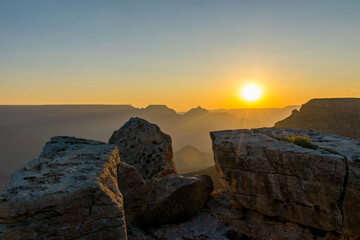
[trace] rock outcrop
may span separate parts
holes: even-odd
[[[116,147],[101,142],[67,137],[54,137],[46,145],[40,157],[28,163],[12,175],[12,180],[0,194],[0,239],[126,239],[126,227],[123,208],[123,198],[118,188],[116,168],[120,161]]]
[[[319,131],[319,132],[330,133],[353,138],[358,139],[360,138],[360,98],[332,98],[328,99],[312,99],[301,107],[300,111],[296,110],[293,110],[292,115],[287,118],[276,123],[274,127],[285,128],[309,129]]]
[[[188,174],[184,175],[176,174],[172,159],[171,137],[161,132],[157,126],[149,123],[142,119],[131,119],[121,130],[119,134],[114,133],[115,138],[119,140],[117,145],[111,145],[101,142],[70,137],[54,137],[45,146],[39,158],[30,162],[13,174],[11,181],[0,194],[0,239],[107,239],[126,240],[128,228],[130,238],[141,239],[152,239],[153,235],[141,230],[187,220],[194,216],[203,207],[213,188],[211,177],[202,175],[196,176]],[[118,145],[123,156],[128,162],[121,162],[118,151]],[[134,166],[129,164],[134,156],[138,157]],[[153,154],[157,157],[149,161],[149,157],[143,157]]]
[[[354,213],[359,211],[360,189],[359,183],[360,149],[360,142],[352,139],[329,134],[323,134],[308,130],[265,128],[264,129],[219,131],[211,133],[216,166],[219,172],[223,184],[235,201],[234,207],[247,209],[258,213],[269,218],[276,218],[280,222],[287,222],[319,231],[325,234],[334,233],[339,235],[356,237],[360,236],[359,224],[360,216]],[[309,136],[317,150],[301,147],[282,140],[287,136],[292,136],[297,134]]]
[[[134,118],[113,134],[110,145],[101,142],[70,137],[54,137],[45,146],[39,158],[30,162],[13,174],[11,181],[0,194],[0,239],[96,239],[163,240],[236,239],[277,240],[284,239],[351,240],[360,238],[360,218],[358,214],[360,207],[360,140],[307,130],[272,128],[218,131],[211,134],[215,159],[215,166],[224,189],[213,191],[212,179],[206,175],[177,174],[172,160],[171,139],[156,126],[142,119]],[[285,139],[295,135],[307,136],[308,145],[295,145]],[[145,156],[160,155],[154,158]]]
[[[188,219],[204,206],[206,200],[208,199],[213,188],[213,184],[211,178],[206,175],[202,175],[196,176],[188,174],[172,174],[165,177],[160,178],[153,181],[149,185],[152,192],[150,198],[148,210],[143,215],[142,220],[145,225],[160,226],[164,224],[175,223],[181,222]]]
[[[123,194],[124,202],[124,206],[127,226],[128,224],[129,226],[135,217],[135,216],[146,211],[149,203],[150,190],[147,184],[136,168],[122,161],[118,166],[118,184],[120,192]]]
[[[132,118],[118,130],[114,132],[109,140],[109,144],[116,144],[119,149],[119,154],[122,162],[125,162],[135,167],[143,177],[145,180],[158,178],[172,173],[176,173],[175,165],[173,161],[172,142],[170,136],[162,132],[158,126],[138,117]]]

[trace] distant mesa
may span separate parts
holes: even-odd
[[[166,105],[148,105],[145,109],[144,107],[144,112],[147,113],[151,112],[152,114],[161,115],[172,115],[177,114],[175,110],[170,108]]]
[[[313,99],[303,105],[299,111],[294,109],[291,115],[283,120],[276,123],[274,127],[281,128],[289,128],[310,129],[326,133],[331,133],[356,139],[360,138],[360,98],[324,98],[322,99]]]

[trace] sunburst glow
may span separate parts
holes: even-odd
[[[254,84],[250,84],[252,85],[247,85],[242,88],[240,93],[242,98],[249,102],[253,102],[259,100],[262,94],[262,91],[260,87]]]

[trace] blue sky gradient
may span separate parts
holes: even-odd
[[[300,104],[314,97],[360,96],[360,0],[340,1],[329,0],[315,1],[119,1],[38,1],[0,0],[0,104],[118,103],[130,103],[140,107],[152,103],[163,103],[180,110],[186,110],[195,104],[210,108],[231,107],[242,107],[242,102],[236,100],[234,89],[249,81],[254,81],[265,88],[267,94],[260,106],[283,106],[291,104]]]

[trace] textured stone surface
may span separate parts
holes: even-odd
[[[180,222],[185,220],[196,214],[197,211],[202,208],[209,196],[213,188],[213,186],[210,176],[202,175],[197,176],[185,174],[184,175],[176,174],[172,174],[158,179],[157,179],[148,184],[151,189],[151,194],[148,209],[143,215],[142,220],[145,225],[159,226],[165,224]]]
[[[122,161],[118,166],[118,183],[119,189],[123,196],[124,200],[124,205],[126,220],[127,225],[130,225],[135,216],[145,211],[147,208],[149,201],[149,196],[150,192],[146,183],[143,178],[139,173],[136,168]]]
[[[239,206],[254,210],[266,216],[276,217],[284,221],[288,221],[329,232],[334,231],[344,234],[359,235],[358,222],[360,216],[355,216],[354,212],[358,212],[359,182],[357,166],[359,143],[353,140],[329,134],[323,134],[303,130],[266,128],[268,129],[221,131],[211,133],[216,165],[225,187],[229,190]],[[304,148],[281,140],[283,137],[297,134],[309,135],[315,145],[319,144],[322,148],[317,150]]]
[[[287,128],[312,129],[320,132],[337,134],[338,135],[350,137],[358,139],[360,138],[360,98],[332,98],[328,99],[312,99],[301,107],[300,111],[294,110],[291,116],[283,120],[276,123],[274,127]]]
[[[116,147],[100,142],[68,137],[54,137],[47,143],[38,159],[31,161],[12,175],[12,180],[0,194],[0,239],[126,239],[126,231],[122,195],[118,189],[116,168],[120,161]]]
[[[228,192],[223,190],[218,190],[212,193],[204,208],[189,220],[178,224],[164,225],[158,229],[151,228],[144,230],[136,228],[129,228],[128,235],[129,240],[141,239],[144,240],[224,240],[228,239],[231,240],[245,239],[250,240],[283,240],[287,239],[302,240],[307,239],[328,240],[351,239],[345,236],[341,238],[339,234],[332,232],[327,232],[297,224],[293,222],[278,221],[276,217],[265,216],[254,211],[243,208],[236,208],[236,203],[231,198]]]
[[[238,204],[234,202],[228,192],[223,190],[219,190],[213,193],[206,205],[211,215],[221,220],[225,226],[227,226],[226,236],[230,239],[240,239],[273,240],[282,240],[286,239],[297,240],[309,239],[326,240],[350,239],[346,237],[341,238],[336,232],[328,232],[287,221],[279,221],[278,217],[273,217],[260,214],[258,212],[243,208],[237,208]]]
[[[158,126],[150,123],[143,119],[135,117],[137,118],[132,118],[118,130],[114,132],[109,140],[109,144],[116,144],[119,149],[119,154],[122,161],[134,166],[138,170],[145,180],[165,176],[172,173],[176,173],[175,165],[172,159],[173,155],[171,143],[172,143],[170,136],[162,132]]]
[[[343,225],[342,232],[346,234],[352,234],[355,232],[360,235],[360,217],[358,213],[360,209],[360,140],[355,140],[351,138],[338,136],[331,134],[323,134],[310,130],[284,129],[263,128],[255,130],[277,139],[281,139],[287,136],[292,136],[298,134],[305,136],[309,136],[313,145],[320,147],[320,151],[332,152],[337,155],[343,156],[346,160],[347,166],[347,172],[343,183],[344,187],[343,195],[339,199],[339,204],[343,205],[342,212],[343,210]]]

